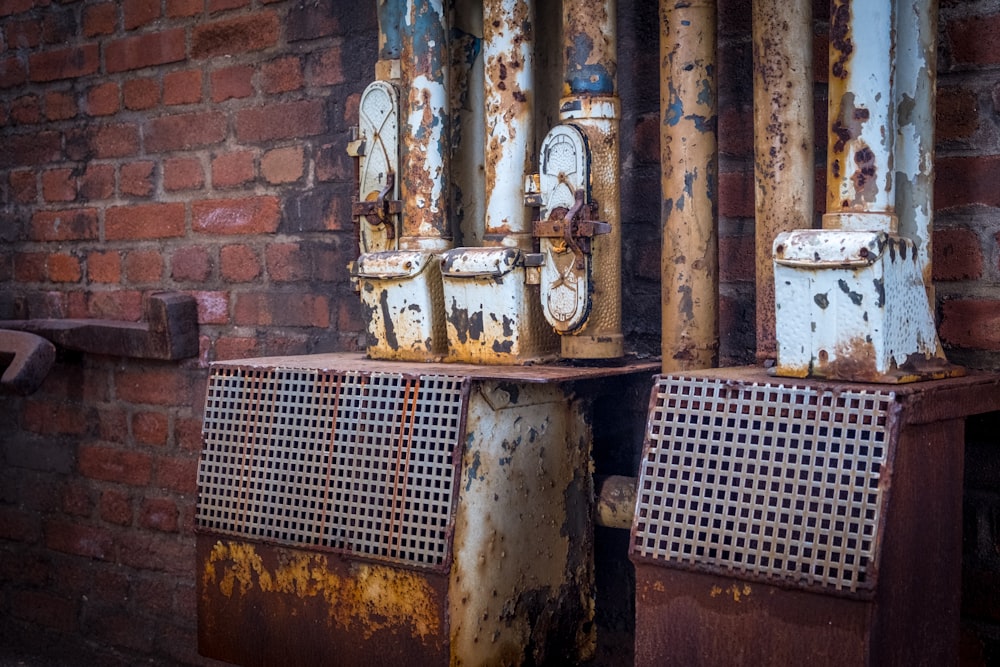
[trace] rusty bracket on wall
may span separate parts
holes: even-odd
[[[562,239],[566,248],[572,251],[576,258],[576,268],[581,270],[585,267],[584,255],[591,255],[591,243],[593,236],[610,233],[611,227],[609,223],[594,220],[599,206],[595,200],[585,204],[585,192],[581,189],[577,189],[574,194],[574,204],[570,209],[556,208],[548,220],[535,222],[533,226],[533,235],[538,238]]]
[[[176,360],[197,356],[199,348],[197,303],[192,296],[174,292],[162,292],[150,295],[145,305],[145,322],[132,322],[96,319],[46,319],[0,320],[0,328],[32,333],[47,339],[61,348],[97,354],[147,359]]]
[[[374,200],[362,201],[355,199],[352,203],[352,217],[360,223],[362,217],[373,227],[384,226],[386,237],[391,240],[395,238],[395,226],[391,216],[400,214],[402,210],[402,201],[389,199],[395,184],[395,173],[389,172],[386,176],[386,184]]]

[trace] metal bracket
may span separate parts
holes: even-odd
[[[50,319],[0,320],[0,328],[33,333],[46,339],[62,348],[98,354],[148,359],[177,360],[197,356],[199,348],[197,310],[197,302],[189,295],[171,292],[151,294],[145,306],[145,322],[130,322],[94,319]]]
[[[585,194],[583,189],[577,189],[574,194],[574,205],[568,210],[556,208],[548,220],[535,222],[533,226],[534,237],[561,239],[576,257],[576,268],[580,270],[585,268],[585,255],[591,254],[591,240],[596,235],[611,233],[610,223],[593,220],[599,207],[596,201],[584,204]]]
[[[0,369],[5,362],[6,366],[0,378],[0,394],[9,393],[27,395],[35,392],[47,375],[55,359],[55,347],[47,340],[34,334],[22,331],[0,330]]]
[[[370,226],[377,228],[384,225],[384,232],[388,240],[395,239],[395,226],[391,216],[400,214],[402,210],[402,201],[394,200],[388,198],[393,191],[395,184],[395,174],[390,172],[386,177],[386,184],[373,200],[361,202],[356,199],[352,200],[352,216],[355,220],[360,222],[360,218],[364,217]]]

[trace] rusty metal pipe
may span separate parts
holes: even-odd
[[[598,219],[609,223],[611,231],[594,239],[591,258],[592,274],[592,306],[586,323],[578,332],[560,337],[562,357],[582,359],[618,358],[624,355],[621,315],[621,253],[619,100],[617,94],[617,0],[563,0],[564,96],[560,102],[560,121],[577,126],[586,135],[591,157],[591,196],[599,204]]]
[[[831,9],[830,33],[828,166],[827,175],[827,213],[823,217],[823,229],[896,232],[893,151],[895,137],[892,87],[894,60],[894,2],[890,0],[834,0]]]
[[[448,44],[448,9],[442,0],[406,0],[401,27],[401,72],[406,98],[401,114],[403,118],[403,164],[401,184],[401,196],[403,203],[402,233],[399,244],[400,249],[438,252],[450,249],[452,240],[449,199],[450,143],[449,79],[450,55]]]
[[[534,125],[534,28],[533,3],[529,0],[486,0],[483,4],[483,49],[485,69],[485,116],[486,132],[485,159],[486,203],[484,244],[490,246],[507,246],[529,251],[533,247],[528,209],[524,205],[524,176],[530,172],[535,148]]]
[[[781,232],[812,227],[814,208],[814,126],[812,48],[812,2],[808,0],[754,0],[752,9],[753,19],[755,176],[756,314],[756,353],[758,364],[776,358],[774,275],[772,248],[775,237]]]
[[[931,262],[932,248],[936,80],[937,76],[936,45],[938,3],[931,0],[904,0],[896,13],[896,44],[895,97],[897,135],[895,161],[896,210],[900,234],[915,242],[917,263],[920,267],[930,304],[935,304]]]
[[[661,258],[662,352],[664,372],[716,366],[718,351],[718,294],[717,189],[716,21],[717,9],[714,0],[692,1],[660,0],[660,46],[661,66],[660,98],[661,118],[661,184],[663,237]]]
[[[376,66],[376,78],[380,80],[391,80],[399,78],[400,59],[402,46],[401,41],[400,25],[403,8],[403,0],[377,0],[377,11],[379,50]]]

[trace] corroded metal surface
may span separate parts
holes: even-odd
[[[367,349],[372,358],[423,361],[440,359],[445,352],[447,343],[443,313],[443,296],[439,257],[425,252],[400,250],[362,255],[356,264],[363,311],[367,326]]]
[[[563,35],[565,72],[563,91],[564,96],[614,96],[617,92],[617,9],[615,0],[565,0],[563,4]]]
[[[448,249],[451,244],[449,185],[450,181],[451,121],[449,86],[451,55],[448,46],[448,9],[441,0],[406,0],[401,31],[401,67],[406,100],[403,106],[403,163],[401,185],[401,198],[403,202],[402,234],[399,244],[400,249],[436,252]]]
[[[637,495],[637,478],[618,475],[595,478],[596,496],[595,525],[630,530],[634,519]]]
[[[399,171],[399,112],[398,93],[394,85],[383,81],[375,81],[368,85],[362,94],[359,106],[359,125],[360,139],[364,147],[360,156],[359,181],[359,196],[352,209],[359,228],[360,253],[388,251],[396,248],[399,231],[399,215],[401,208],[397,175]]]
[[[927,302],[912,240],[874,231],[800,230],[779,235],[774,245],[777,296],[778,362],[775,368],[777,375],[894,383],[952,376],[964,372],[946,361]]]
[[[0,393],[12,393],[27,395],[36,391],[48,374],[55,360],[56,354],[55,348],[50,342],[39,336],[28,332],[5,330],[0,330]]]
[[[593,619],[592,486],[590,475],[590,431],[584,416],[584,402],[554,384],[532,385],[503,382],[484,382],[470,395],[467,441],[464,448],[448,607],[453,665],[577,664],[592,654],[595,642]]]
[[[524,175],[531,172],[535,147],[534,134],[534,28],[533,3],[528,0],[485,0],[483,7],[483,50],[485,69],[485,115],[486,133],[485,156],[485,183],[486,203],[484,244],[519,248],[527,252],[532,249],[529,213],[524,204]]]
[[[447,576],[348,560],[324,553],[227,539],[201,533],[197,538],[198,646],[202,655],[242,665],[284,665],[300,667],[323,665],[449,664],[446,610]]]
[[[396,60],[400,58],[402,48],[400,26],[404,4],[404,0],[377,0],[377,14],[379,34],[379,50],[378,57],[380,61]]]
[[[716,366],[718,350],[718,296],[717,185],[718,181],[716,83],[716,3],[712,1],[680,2],[673,0],[661,0],[660,52],[661,64],[660,106],[661,114],[661,184],[663,236],[661,258],[662,322],[662,355],[664,371]]]
[[[459,248],[445,253],[442,265],[442,275],[448,347],[447,361],[499,364],[521,364],[554,358],[559,342],[542,315],[537,287],[527,285],[523,253],[515,248]]]
[[[757,0],[752,3],[753,19],[755,173],[756,356],[759,363],[776,357],[774,278],[771,250],[775,237],[781,232],[812,227],[814,211],[814,126],[812,49],[813,33],[811,0]]]
[[[451,175],[453,230],[457,235],[455,240],[456,246],[477,247],[482,245],[486,198],[485,181],[485,139],[486,125],[483,112],[485,79],[483,49],[483,5],[481,0],[456,0],[452,11],[453,23],[450,42],[452,64],[450,81],[452,121],[451,127],[452,163]]]

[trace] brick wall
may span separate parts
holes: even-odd
[[[28,398],[0,397],[0,644],[18,641],[112,663],[206,664],[196,653],[193,536],[195,481],[206,367],[213,359],[357,349],[362,322],[345,267],[355,247],[349,209],[355,168],[345,152],[349,126],[356,124],[358,94],[372,77],[376,46],[374,2],[330,0],[8,0],[0,7],[0,317],[99,317],[136,320],[148,293],[168,288],[192,294],[199,303],[200,355],[179,364],[64,353],[41,390]],[[1000,370],[1000,126],[1000,48],[1000,0],[942,0],[937,215],[934,253],[941,335],[951,358],[977,368]],[[657,1],[619,2],[625,329],[630,350],[659,352],[659,218]],[[753,189],[750,0],[719,1],[721,360],[726,365],[754,362]],[[990,598],[968,592],[996,590],[1000,577],[996,419],[970,429],[966,572],[968,663],[979,664],[1000,653],[1000,612]],[[815,1],[818,128],[825,118],[825,1]],[[821,183],[825,138],[817,139],[817,182]],[[614,622],[628,626],[627,603]]]

